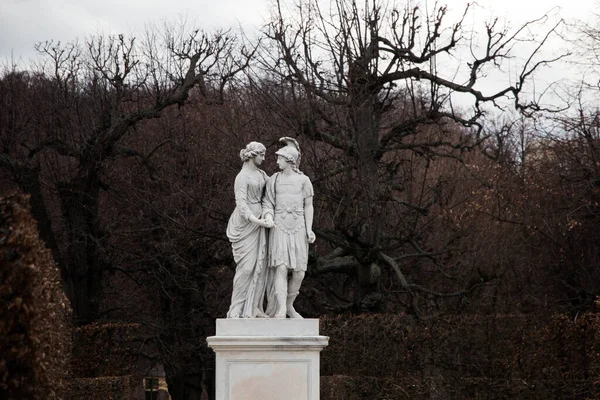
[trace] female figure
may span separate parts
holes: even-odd
[[[227,228],[227,236],[232,245],[233,256],[237,266],[234,278],[231,304],[226,318],[244,318],[269,317],[264,313],[263,304],[266,282],[267,240],[265,228],[273,226],[261,218],[262,212],[261,201],[268,175],[259,168],[265,157],[266,147],[258,142],[252,142],[240,151],[240,157],[244,163],[242,168],[235,180],[234,188],[235,192],[236,207],[229,220]]]

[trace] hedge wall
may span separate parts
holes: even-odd
[[[21,194],[0,199],[0,398],[13,399],[40,399],[63,398],[69,370],[71,327],[69,323],[71,310],[61,286],[60,273],[54,262],[50,251],[45,248],[37,233],[37,226],[28,209],[28,198]]]
[[[71,381],[69,387],[69,400],[87,400],[91,399],[114,400],[123,400],[144,398],[143,392],[138,392],[141,385],[141,377],[132,376],[104,376],[92,378],[76,378]]]
[[[409,317],[390,315],[370,315],[346,317],[326,317],[321,319],[321,334],[330,336],[330,345],[321,352],[322,399],[408,399],[431,398],[448,399],[600,399],[600,315],[587,314],[575,319],[562,315],[545,318],[521,315],[448,317],[421,323]]]

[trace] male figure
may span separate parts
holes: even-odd
[[[281,138],[289,144],[277,151],[277,163],[281,171],[276,173],[268,179],[263,206],[263,217],[267,223],[273,223],[269,239],[269,250],[268,265],[272,270],[273,280],[272,287],[267,291],[268,303],[267,314],[277,318],[285,318],[286,314],[291,318],[303,318],[294,308],[293,303],[297,296],[307,268],[308,254],[308,244],[315,242],[315,235],[312,230],[314,210],[313,205],[313,188],[309,178],[298,169],[300,154],[297,142],[290,138]],[[291,277],[288,282],[288,274],[291,270]]]

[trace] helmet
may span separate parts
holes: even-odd
[[[293,146],[288,145],[278,150],[275,154],[283,157],[289,162],[295,164],[296,164],[297,161],[299,157],[299,151]]]

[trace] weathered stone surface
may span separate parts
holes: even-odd
[[[318,400],[320,375],[319,353],[328,343],[329,338],[318,334],[318,320],[314,319],[219,319],[217,323],[216,336],[207,338],[208,345],[216,352],[216,399],[221,400],[235,400],[239,399],[258,400]]]

